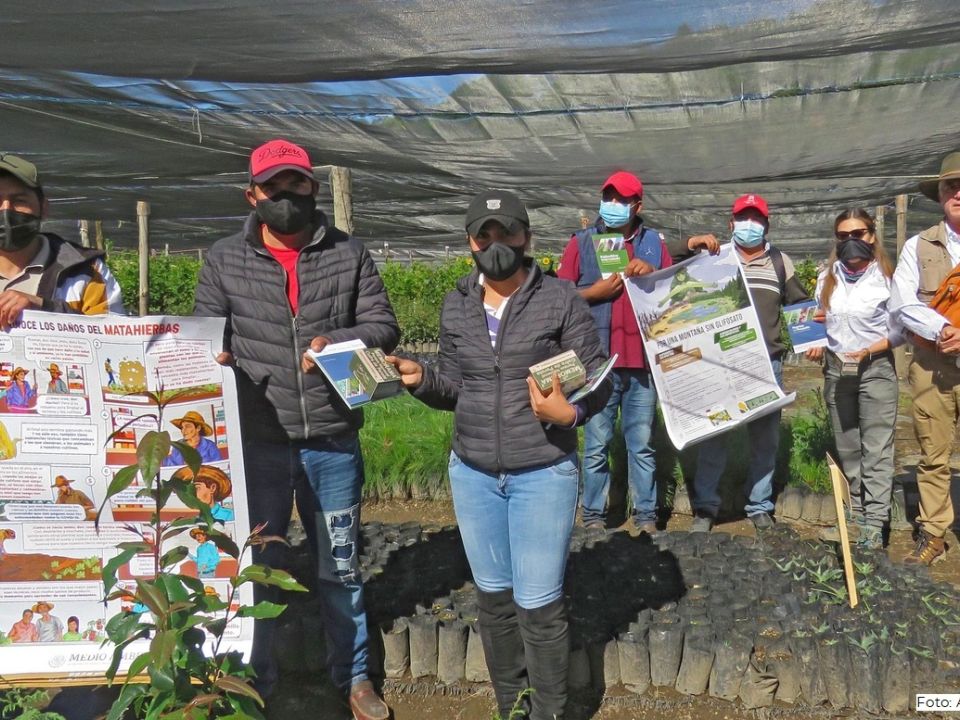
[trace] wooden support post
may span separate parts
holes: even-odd
[[[352,174],[350,169],[334,166],[330,172],[330,184],[333,197],[334,211],[334,223],[336,227],[349,234],[353,234],[354,230],[352,199]]]
[[[389,261],[390,257],[390,247],[388,242],[384,241],[383,245],[383,249],[384,257],[385,261]]]
[[[102,220],[95,220],[95,244],[96,248],[101,250],[105,249],[104,245],[104,241]]]
[[[198,248],[197,252],[198,256],[198,259],[202,264],[204,255],[203,254],[204,252],[202,248]]]
[[[875,233],[877,242],[883,245],[884,243],[885,227],[885,206],[880,205],[875,208],[874,220],[876,229]]]
[[[907,204],[908,196],[904,194],[896,196],[895,200],[896,218],[896,256],[898,261],[906,240],[907,210]],[[907,349],[906,345],[901,345],[894,349],[894,355],[895,367],[898,378],[902,380],[906,379],[909,360],[907,354]]]
[[[148,314],[149,281],[149,227],[150,205],[145,201],[138,201],[137,203],[139,272],[139,313],[142,317]]]
[[[895,205],[896,209],[896,233],[897,251],[896,253],[898,260],[907,238],[906,235],[907,209],[907,195],[901,194],[896,197]]]
[[[82,219],[79,224],[80,242],[83,247],[90,247],[89,222],[88,220]]]
[[[169,256],[169,243],[165,243],[164,246],[163,255],[168,256]]]

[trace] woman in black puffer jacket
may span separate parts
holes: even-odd
[[[609,380],[574,405],[565,400],[557,377],[545,396],[529,376],[529,366],[573,349],[589,373],[601,366],[605,358],[589,309],[572,284],[545,275],[524,255],[531,237],[527,212],[517,196],[498,190],[477,195],[468,210],[465,230],[477,268],[446,296],[442,310],[439,365],[436,369],[406,359],[392,358],[412,394],[430,406],[455,412],[454,436],[449,471],[457,519],[478,592],[481,636],[501,715],[506,717],[521,691],[533,687],[529,708],[532,720],[563,718],[569,653],[566,613],[562,597],[563,573],[578,500],[577,426],[603,407],[610,393]]]

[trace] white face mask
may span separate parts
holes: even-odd
[[[763,224],[758,223],[752,220],[740,220],[733,223],[734,226],[732,239],[740,246],[746,248],[754,248],[760,245],[764,242],[766,230]]]

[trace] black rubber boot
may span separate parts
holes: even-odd
[[[567,685],[570,651],[569,644],[567,612],[562,598],[544,606],[530,610],[517,607],[517,614],[524,643],[529,681],[532,689],[530,720],[562,720],[567,700]]]
[[[517,701],[519,695],[528,688],[524,643],[520,630],[512,589],[490,593],[478,590],[478,628],[490,677],[493,685],[500,715],[504,718],[508,718]],[[529,702],[525,698],[519,707],[525,711],[529,710]]]

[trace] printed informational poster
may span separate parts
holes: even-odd
[[[785,395],[777,383],[746,282],[732,244],[725,244],[716,257],[703,252],[680,264],[643,276],[627,278],[625,283],[644,341],[669,437],[677,449],[729,430],[792,402],[795,394]]]
[[[210,504],[213,517],[240,546],[249,534],[235,386],[232,371],[213,360],[221,348],[224,320],[211,318],[88,316],[25,312],[19,326],[0,334],[0,674],[6,681],[38,684],[88,682],[102,677],[112,658],[112,645],[102,646],[106,621],[117,613],[142,611],[129,599],[104,603],[103,565],[117,554],[116,543],[140,540],[129,528],[145,529],[154,505],[136,494],[142,487],[142,478],[107,503],[97,531],[94,521],[113,476],[120,468],[136,463],[136,443],[150,430],[164,430],[196,448],[204,462],[194,482],[198,498]],[[169,545],[187,545],[189,554],[174,571],[201,578],[208,591],[226,599],[238,564],[199,533],[183,533]],[[252,642],[252,618],[233,621],[221,646],[248,653]],[[136,556],[118,571],[120,582],[135,590],[135,579],[152,575],[152,555]],[[163,462],[161,477],[190,472],[175,447]],[[150,646],[147,640],[127,647],[121,669]],[[198,514],[192,509],[168,506],[163,520]],[[152,393],[170,401],[160,417]],[[252,604],[252,590],[244,585],[238,602]]]

